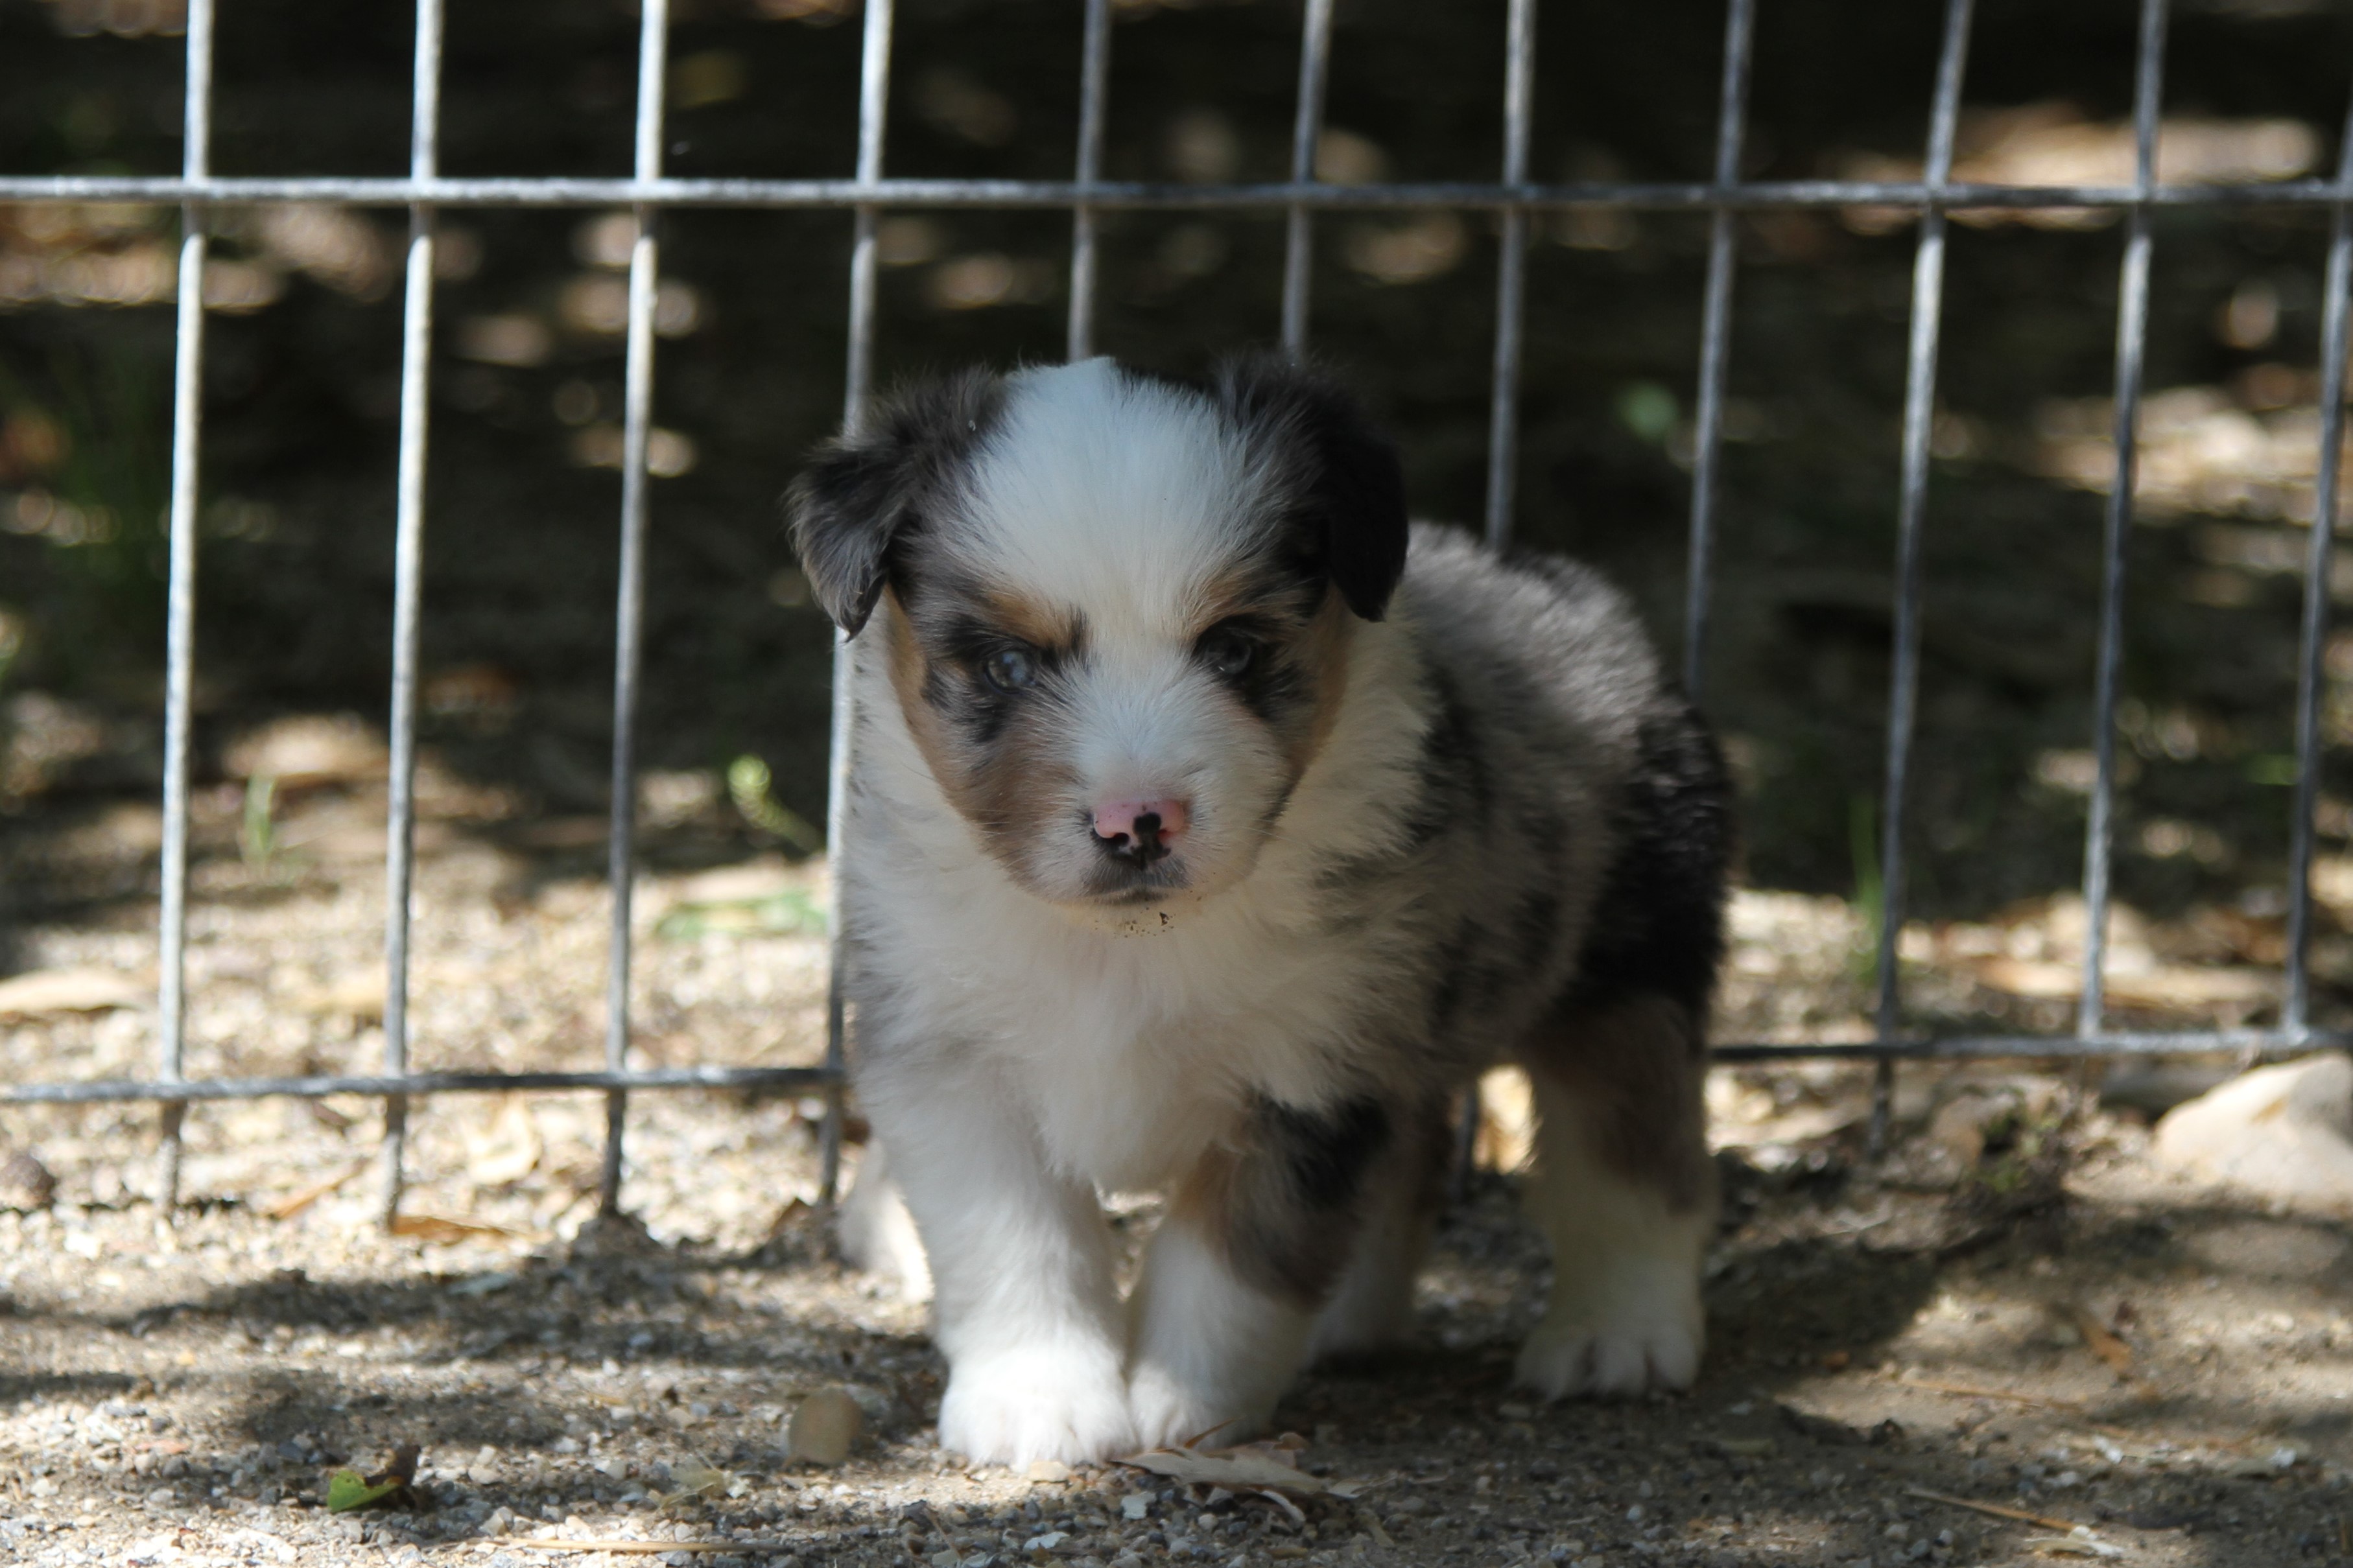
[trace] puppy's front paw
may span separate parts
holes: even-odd
[[[953,1367],[939,1419],[940,1445],[977,1463],[1025,1464],[1036,1460],[1090,1461],[1131,1452],[1136,1445],[1119,1361],[1107,1349],[1083,1345],[1056,1345],[965,1360]]]
[[[1178,1446],[1205,1434],[1212,1435],[1211,1446],[1221,1447],[1256,1436],[1271,1410],[1272,1397],[1220,1393],[1192,1386],[1166,1368],[1149,1363],[1137,1367],[1130,1386],[1130,1405],[1139,1442],[1145,1447]]]

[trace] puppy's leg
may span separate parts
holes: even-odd
[[[982,1082],[934,1079],[910,1094],[869,1091],[866,1103],[891,1151],[892,1172],[923,1237],[934,1286],[934,1336],[951,1367],[939,1422],[941,1445],[979,1462],[1022,1463],[1038,1459],[1088,1460],[1130,1450],[1133,1437],[1124,1376],[1124,1332],[1112,1272],[1109,1233],[1092,1186],[1052,1173],[1032,1130]]]
[[[1540,1115],[1535,1167],[1528,1181],[1529,1206],[1552,1244],[1554,1280],[1546,1313],[1518,1358],[1517,1380],[1546,1396],[1631,1394],[1653,1388],[1687,1388],[1695,1375],[1704,1338],[1699,1272],[1716,1212],[1715,1173],[1705,1145],[1702,1091],[1705,1062],[1695,1019],[1683,1005],[1656,994],[1636,994],[1597,1007],[1556,1014],[1523,1049]]]
[[[1239,1439],[1263,1423],[1304,1360],[1316,1314],[1347,1264],[1376,1167],[1393,1155],[1398,1142],[1393,1113],[1367,1098],[1313,1112],[1261,1101],[1233,1145],[1212,1150],[1183,1184],[1153,1240],[1133,1300],[1132,1406],[1141,1439],[1148,1444],[1177,1442],[1214,1428],[1220,1441]]]
[[[1412,1121],[1410,1137],[1369,1172],[1364,1218],[1346,1268],[1316,1320],[1307,1356],[1311,1363],[1379,1351],[1405,1340],[1412,1325],[1414,1287],[1442,1205],[1448,1138],[1445,1106],[1436,1103]]]
[[[869,1142],[857,1166],[854,1183],[839,1207],[835,1226],[837,1243],[844,1261],[852,1268],[892,1279],[909,1301],[926,1302],[933,1293],[929,1266],[911,1213],[889,1171],[886,1152],[879,1138]]]

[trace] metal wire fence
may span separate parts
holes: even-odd
[[[1528,179],[1537,0],[1509,0],[1503,77],[1504,160],[1495,183],[1324,184],[1314,177],[1332,40],[1333,0],[1305,0],[1290,176],[1283,184],[1186,185],[1103,179],[1113,0],[1085,0],[1076,171],[1071,181],[892,179],[883,173],[894,0],[865,3],[856,172],[850,179],[673,179],[662,172],[669,3],[642,0],[632,174],[627,178],[446,178],[438,172],[443,0],[418,0],[409,173],[406,178],[222,177],[209,167],[215,0],[189,0],[183,167],[179,177],[0,175],[0,203],[170,202],[182,207],[174,395],[158,1027],[150,1079],[0,1085],[0,1103],[159,1102],[164,1203],[176,1202],[185,1109],[195,1100],[357,1094],[384,1100],[383,1201],[388,1217],[400,1203],[408,1101],[459,1090],[602,1089],[607,1097],[600,1206],[618,1208],[628,1094],[684,1087],[823,1091],[823,1188],[830,1199],[839,1162],[846,1024],[839,944],[830,974],[825,1059],[819,1068],[639,1068],[631,1066],[631,871],[636,860],[635,729],[638,711],[660,213],[671,207],[845,208],[853,214],[845,424],[857,425],[872,383],[879,216],[887,209],[1064,209],[1072,215],[1068,346],[1073,359],[1092,353],[1100,213],[1119,209],[1282,210],[1288,220],[1280,336],[1293,352],[1308,343],[1315,215],[1342,209],[1451,207],[1500,216],[1485,530],[1498,542],[1511,532],[1530,216],[1561,209],[1704,210],[1711,216],[1698,373],[1683,671],[1694,698],[1704,690],[1739,212],[1776,208],[1891,207],[1916,213],[1882,824],[1875,1038],[1855,1044],[1734,1042],[1715,1048],[1718,1061],[1849,1057],[1878,1062],[1871,1131],[1883,1136],[1899,1058],[2077,1058],[2232,1051],[2249,1058],[2353,1039],[2310,1024],[2312,894],[2323,660],[2340,469],[2353,268],[2353,108],[2334,179],[2161,184],[2155,176],[2168,0],[2141,0],[2134,80],[2135,178],[2129,185],[2008,185],[1952,180],[1973,0],[1947,0],[1923,177],[1915,181],[1741,180],[1757,0],[1727,0],[1714,174],[1705,183],[1541,183]],[[385,910],[386,999],[380,1073],[190,1080],[184,1073],[189,763],[208,208],[268,201],[405,206],[409,216],[403,319]],[[440,207],[613,207],[634,213],[628,278],[609,846],[610,942],[602,1071],[413,1072],[407,1010],[414,851],[418,630],[433,336],[435,213]],[[2093,742],[2096,762],[2084,860],[2087,936],[2075,1029],[2070,1035],[1905,1035],[1897,942],[1905,916],[1906,800],[1917,714],[1926,523],[1948,215],[1996,208],[2110,209],[2126,215],[2115,372],[2114,479],[2105,513]],[[2153,1032],[2109,1027],[2103,984],[2115,808],[2122,639],[2155,211],[2255,206],[2326,208],[2332,216],[2324,290],[2316,517],[2304,571],[2284,975],[2273,1028]],[[847,655],[836,641],[828,845],[841,856],[852,723]]]

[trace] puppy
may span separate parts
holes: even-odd
[[[1556,1259],[1550,1303],[1518,1360],[1518,1379],[1546,1398],[1687,1386],[1702,1352],[1699,1267],[1715,1207],[1700,1095],[1730,823],[1719,755],[1614,589],[1566,562],[1504,560],[1452,532],[1409,526],[1396,451],[1332,382],[1275,359],[1237,362],[1197,387],[1094,360],[1065,367],[962,375],[909,392],[818,453],[793,491],[792,532],[817,598],[852,640],[856,721],[848,855],[837,864],[855,1020],[855,1080],[929,1258],[936,1340],[949,1363],[940,1441],[976,1461],[1080,1460],[1261,1423],[1303,1364],[1392,1342],[1410,1327],[1412,1282],[1432,1228],[1451,1100],[1481,1069],[1507,1056],[1529,1070],[1543,1125],[1528,1188]],[[1162,1190],[1168,1203],[1131,1297],[1120,1300],[1100,1192]]]

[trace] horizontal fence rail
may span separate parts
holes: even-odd
[[[640,18],[633,173],[628,177],[448,177],[438,173],[442,0],[419,0],[415,37],[410,169],[406,177],[226,176],[209,163],[214,0],[190,0],[183,161],[179,175],[0,175],[0,204],[146,203],[182,208],[170,533],[160,984],[154,1076],[148,1080],[0,1085],[1,1104],[162,1103],[164,1203],[176,1201],[183,1112],[192,1101],[355,1094],[385,1100],[383,1208],[398,1207],[407,1100],[432,1094],[531,1089],[602,1091],[607,1098],[601,1212],[618,1207],[629,1091],[688,1089],[823,1094],[822,1192],[830,1200],[839,1163],[848,1031],[837,919],[822,1067],[631,1068],[631,888],[635,854],[634,763],[660,214],[672,207],[839,210],[853,216],[844,424],[859,425],[873,379],[878,216],[885,209],[1063,210],[1073,218],[1068,342],[1074,357],[1093,346],[1100,214],[1114,210],[1279,214],[1287,224],[1280,340],[1293,353],[1307,346],[1314,216],[1424,207],[1493,212],[1502,217],[1484,524],[1498,542],[1512,531],[1527,219],[1544,212],[1595,208],[1709,214],[1685,600],[1684,681],[1694,700],[1704,696],[1737,238],[1733,215],[1778,209],[1882,208],[1917,215],[1897,534],[1873,1037],[1866,1041],[1734,1042],[1714,1047],[1718,1062],[1849,1058],[1877,1063],[1872,1141],[1884,1138],[1896,1060],[2095,1058],[2230,1053],[2245,1060],[2353,1041],[2353,1033],[2310,1027],[2311,867],[2321,737],[2319,709],[2353,296],[2353,105],[2335,179],[2165,184],[2155,178],[2168,0],[2140,0],[2135,62],[2135,177],[2130,184],[2017,185],[1951,180],[1972,0],[1947,0],[1922,179],[1896,181],[1741,180],[1757,0],[1728,0],[1713,178],[1699,182],[1531,182],[1525,177],[1534,100],[1536,0],[1510,0],[1501,63],[1502,176],[1498,182],[1335,184],[1313,177],[1331,67],[1333,0],[1304,0],[1290,179],[1280,183],[1198,184],[1101,179],[1113,37],[1110,0],[1076,0],[1083,14],[1077,178],[1068,181],[898,179],[883,174],[894,0],[866,0],[856,171],[850,179],[678,178],[660,173],[669,5],[646,0]],[[388,788],[385,1039],[381,1074],[190,1080],[183,1078],[188,784],[207,208],[280,202],[399,207],[408,211]],[[620,515],[605,1068],[575,1071],[412,1070],[407,1012],[415,802],[417,625],[420,610],[436,210],[448,207],[597,208],[632,213]],[[1916,718],[1923,574],[1947,216],[1975,212],[2096,208],[2126,216],[2116,363],[2116,469],[2104,532],[2093,795],[2084,869],[2089,937],[2076,1026],[2070,1035],[1905,1035],[1897,937],[1905,921],[1905,799]],[[2278,1027],[2145,1033],[2106,1027],[2102,967],[2116,785],[2125,542],[2132,521],[2136,411],[2142,393],[2153,212],[2181,209],[2320,208],[2332,215],[2325,285],[2319,450],[2300,632],[2287,952]],[[836,639],[828,851],[844,858],[852,720],[847,644]]]
[[[1219,185],[1151,182],[1071,182],[923,178],[808,179],[524,177],[327,177],[0,176],[0,203],[92,202],[226,205],[307,201],[375,206],[566,207],[612,205],[851,209],[860,205],[914,208],[1329,211],[1434,207],[1533,211],[1598,207],[1649,211],[1882,207],[1949,211],[2067,208],[2334,206],[2346,200],[2337,183],[2310,178],[2264,183],[2073,186],[1969,183],[1797,181],[1510,184],[1448,183],[1347,184],[1300,182]]]
[[[164,1085],[127,1080],[0,1086],[0,1103],[90,1103],[153,1100],[167,1097],[176,1100],[246,1100],[280,1096],[312,1099],[346,1094],[398,1098],[444,1093],[523,1090],[601,1089],[607,1090],[691,1089],[778,1091],[833,1088],[837,1077],[826,1068],[685,1068],[628,1070],[454,1071],[370,1076],[317,1076],[193,1080]]]

